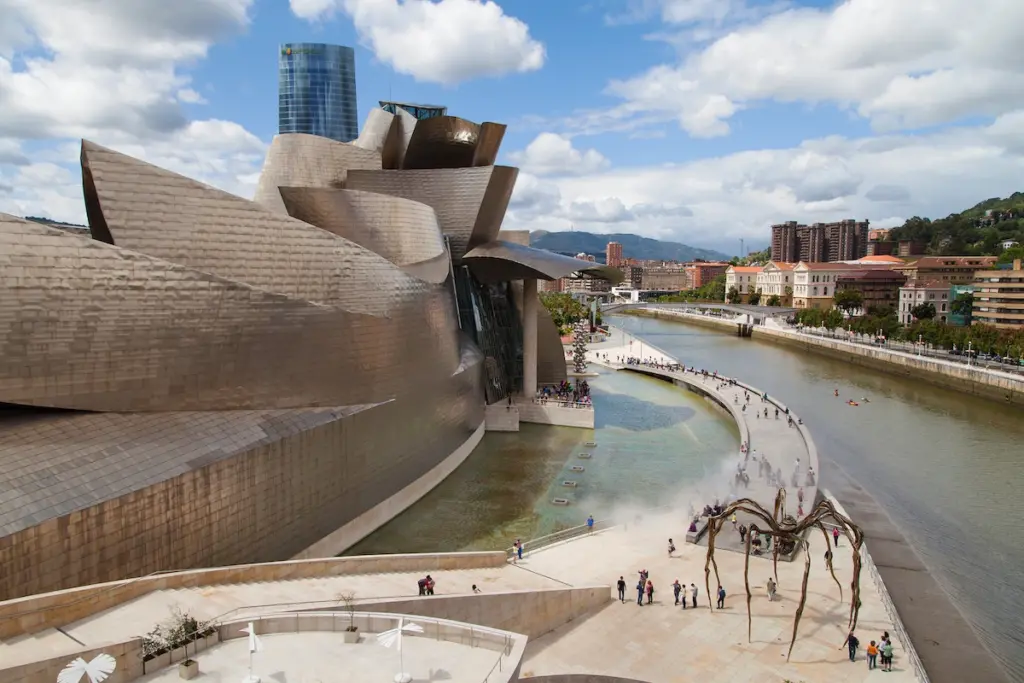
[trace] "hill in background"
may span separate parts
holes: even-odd
[[[591,254],[603,261],[608,241],[622,244],[624,258],[630,258],[642,260],[691,261],[697,259],[713,261],[727,261],[731,257],[718,251],[693,247],[680,243],[657,240],[630,234],[597,234],[576,231],[560,232],[535,231],[530,234],[530,244],[534,247],[572,255],[581,253]]]
[[[1016,242],[1024,245],[1024,193],[1018,192],[1007,198],[992,198],[981,202],[970,209],[935,220],[915,216],[909,219],[902,225],[891,230],[889,240],[914,240],[924,242],[929,255],[1001,255],[1004,251],[1002,242]]]

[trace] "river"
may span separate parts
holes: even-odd
[[[1017,536],[1024,531],[1024,498],[1017,488],[1024,479],[1019,449],[1024,441],[1024,417],[1018,408],[887,374],[883,365],[876,371],[765,341],[746,339],[692,325],[630,316],[613,316],[610,322],[642,338],[686,364],[737,377],[777,396],[801,415],[813,435],[821,457],[831,459],[875,496],[1014,681],[1024,681],[1024,542]],[[871,400],[856,408],[845,405],[846,398]]]

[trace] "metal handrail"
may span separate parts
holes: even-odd
[[[593,528],[585,524],[560,530],[535,539],[528,540],[522,544],[525,552],[533,552],[542,548],[586,535],[590,533],[607,529],[615,526],[614,521],[609,519],[595,520]],[[507,558],[511,559],[516,554],[514,546],[506,549]]]
[[[929,677],[910,638],[906,632],[904,625],[892,600],[888,590],[865,544],[861,548],[862,565],[868,568],[883,605],[890,620],[894,631],[902,645],[905,655],[913,670],[918,683],[929,683]]]
[[[594,407],[592,403],[588,403],[563,399],[555,397],[549,398],[537,396],[533,398],[533,403],[544,405],[551,403],[557,404],[558,407],[567,407],[593,410]]]

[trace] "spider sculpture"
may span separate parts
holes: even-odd
[[[784,488],[780,488],[776,496],[773,514],[769,512],[756,501],[744,498],[727,505],[720,515],[710,517],[708,524],[708,547],[705,568],[706,588],[710,606],[710,573],[713,566],[717,583],[720,584],[718,568],[714,557],[715,539],[725,522],[737,511],[752,515],[763,523],[763,528],[756,523],[751,524],[745,539],[745,557],[744,578],[747,600],[748,630],[748,643],[751,637],[751,593],[749,581],[749,565],[752,537],[758,533],[772,537],[775,542],[773,548],[773,572],[778,584],[777,564],[780,553],[790,552],[800,545],[805,549],[805,563],[800,600],[795,616],[787,658],[787,662],[791,654],[806,601],[811,562],[808,543],[804,538],[805,532],[813,528],[820,529],[826,541],[826,547],[831,548],[829,536],[823,521],[831,519],[851,543],[853,562],[852,594],[848,627],[852,630],[856,628],[860,604],[861,549],[865,535],[851,520],[837,511],[830,501],[826,500],[819,503],[801,520],[785,514],[786,493]],[[834,572],[831,551],[825,556],[828,569],[839,590],[842,601],[842,587]]]

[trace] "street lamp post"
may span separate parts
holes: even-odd
[[[971,366],[972,352],[972,343],[970,340],[968,343],[968,364],[969,368]]]
[[[921,357],[922,353],[923,339],[923,335],[919,335],[918,346],[918,356]]]

